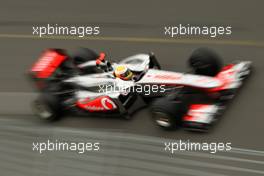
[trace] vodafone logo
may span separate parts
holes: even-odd
[[[97,97],[99,98],[91,99],[87,99],[83,101],[79,101],[75,104],[78,104],[76,105],[83,109],[93,111],[98,111],[113,110],[117,108],[117,107],[113,101],[108,97]]]
[[[116,109],[116,106],[113,101],[105,97],[101,99],[101,103],[103,107],[107,110],[114,109]]]

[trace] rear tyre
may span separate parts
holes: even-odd
[[[195,50],[190,57],[188,63],[189,65],[193,70],[195,74],[203,75],[208,76],[214,76],[218,74],[221,70],[223,65],[220,57],[213,51],[207,48],[199,48]]]
[[[99,56],[99,54],[98,54],[94,51],[88,48],[80,48],[74,52],[72,56],[73,61],[74,65],[78,66],[79,65],[89,61],[95,61]],[[94,66],[83,68],[84,69],[80,70],[86,74],[92,73],[96,73],[97,72],[96,69],[97,69],[95,65]]]
[[[33,110],[40,118],[40,119],[48,121],[54,121],[59,119],[62,115],[62,107],[61,105],[58,97],[54,95],[47,93],[43,93],[38,99],[33,102],[32,106]]]
[[[168,97],[162,97],[164,98],[157,99],[157,100],[153,102],[151,110],[152,112],[152,116],[156,124],[166,130],[172,130],[181,125],[182,121],[182,118],[187,111],[187,102],[184,101],[176,98],[177,99],[171,99]]]

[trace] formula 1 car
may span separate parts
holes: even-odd
[[[67,113],[72,113],[88,115],[118,115],[123,117],[130,118],[131,114],[142,106],[139,104],[150,104],[150,110],[153,118],[157,125],[165,129],[173,129],[178,126],[182,126],[188,129],[197,130],[207,130],[219,116],[228,103],[234,96],[246,77],[250,74],[251,62],[247,61],[239,61],[223,66],[221,60],[217,54],[209,49],[205,48],[199,48],[193,52],[188,61],[191,71],[187,73],[181,73],[161,70],[161,66],[153,53],[147,54],[137,54],[126,58],[116,63],[112,63],[106,59],[106,55],[103,53],[98,54],[92,50],[86,48],[82,48],[77,52],[72,55],[61,49],[49,49],[43,52],[40,58],[32,67],[30,71],[30,76],[34,81],[37,88],[40,92],[40,96],[34,101],[33,106],[34,111],[43,119],[50,120],[55,120]]]

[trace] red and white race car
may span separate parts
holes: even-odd
[[[105,53],[98,54],[88,48],[83,48],[74,54],[68,54],[65,50],[57,49],[49,49],[43,52],[40,58],[32,67],[30,71],[30,75],[40,93],[39,98],[34,102],[33,107],[35,111],[42,119],[51,120],[55,120],[68,113],[102,115],[118,115],[129,118],[134,111],[150,103],[153,118],[158,125],[166,129],[172,129],[179,125],[189,129],[204,130],[208,129],[221,113],[226,106],[228,101],[233,98],[238,88],[242,85],[243,81],[250,73],[251,62],[247,61],[239,61],[223,66],[221,61],[216,53],[206,48],[202,48],[195,50],[189,58],[188,63],[191,69],[191,73],[181,73],[162,70],[154,54],[139,54],[131,56],[113,64],[105,59]]]

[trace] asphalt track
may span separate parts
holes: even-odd
[[[77,129],[92,131],[117,131],[123,134],[135,134],[139,135],[157,137],[161,141],[167,139],[180,140],[187,140],[199,142],[232,142],[233,147],[260,151],[264,150],[263,132],[264,115],[263,102],[264,96],[263,92],[264,86],[264,51],[264,23],[262,19],[264,14],[262,9],[264,2],[260,1],[250,1],[246,2],[236,1],[186,1],[182,2],[172,1],[131,1],[127,2],[119,1],[78,1],[70,2],[37,1],[17,2],[12,0],[7,2],[2,2],[0,8],[0,39],[1,43],[0,76],[0,116],[9,130],[25,121],[27,124],[26,128],[31,129],[30,134],[34,134],[34,126],[48,130],[48,128]],[[43,124],[39,122],[30,110],[30,103],[36,95],[25,75],[28,69],[44,48],[55,47],[71,49],[79,46],[83,46],[106,52],[108,57],[112,59],[119,59],[137,53],[154,51],[164,69],[179,71],[186,71],[186,59],[195,48],[202,47],[209,47],[216,50],[223,58],[226,63],[236,60],[249,60],[253,62],[254,72],[219,122],[210,133],[202,134],[192,133],[181,130],[170,132],[163,131],[153,124],[147,110],[137,112],[130,121],[115,118],[71,117],[66,117],[60,121],[53,124]],[[99,25],[103,31],[99,37],[80,38],[51,36],[47,38],[40,38],[32,36],[32,25],[44,25],[48,23],[55,23],[69,25]],[[232,36],[212,39],[207,37],[192,37],[188,36],[171,39],[164,35],[164,25],[176,25],[180,23],[200,25],[230,25],[234,28]],[[219,170],[216,172],[228,175],[255,175],[263,174],[263,163],[252,167],[256,170],[262,170],[262,172],[255,172]],[[0,138],[7,141],[9,136],[3,133]],[[12,137],[14,141],[24,136],[19,134]],[[253,160],[264,161],[263,155]],[[93,175],[105,175],[110,174],[101,172]],[[186,175],[196,175],[191,172],[186,171]],[[199,170],[210,171],[207,167]],[[55,129],[50,135],[57,133]],[[197,175],[205,175],[205,173],[197,173]],[[243,168],[247,166],[237,164]],[[2,155],[5,150],[0,150]],[[3,125],[0,129],[5,129]],[[202,161],[198,157],[197,161]],[[176,172],[180,175],[184,174]]]

